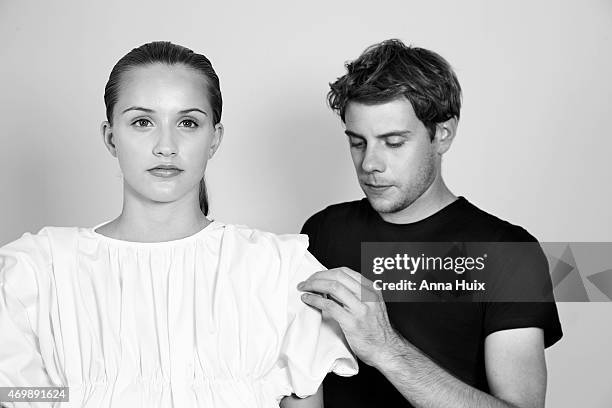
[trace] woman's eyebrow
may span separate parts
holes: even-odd
[[[181,114],[185,114],[196,111],[201,113],[205,115],[206,116],[208,116],[208,113],[198,108],[191,108],[183,110],[182,110],[177,113]]]
[[[123,114],[129,111],[135,110],[142,111],[148,113],[153,113],[154,111],[154,110],[142,107],[136,106],[132,106],[122,111],[122,115]]]
[[[141,111],[147,113],[154,113],[155,111],[151,109],[138,106],[131,106],[133,107],[129,107],[122,111],[122,115],[123,114],[127,112],[137,110],[137,111]],[[197,108],[187,108],[189,109],[182,110],[177,113],[180,114],[186,114],[192,112],[199,112],[205,115],[206,116],[208,116],[208,113],[201,109]]]

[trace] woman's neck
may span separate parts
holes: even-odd
[[[201,211],[197,201],[186,197],[170,203],[163,203],[146,201],[130,198],[125,194],[122,212],[116,219],[98,228],[97,232],[111,238],[135,242],[164,242],[184,238],[194,234],[206,227],[210,222]]]

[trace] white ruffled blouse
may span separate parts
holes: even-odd
[[[179,240],[156,243],[138,243],[112,239],[96,233],[94,228],[43,228],[37,235],[28,234],[0,249],[0,386],[69,386],[69,402],[58,407],[228,407],[278,407],[281,397],[294,393],[301,397],[314,394],[328,371],[344,376],[356,375],[357,365],[337,324],[302,302],[296,284],[324,267],[307,251],[307,237],[302,235],[278,235],[214,221],[198,233]]]

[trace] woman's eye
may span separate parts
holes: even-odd
[[[152,123],[147,119],[138,119],[132,124],[135,125],[137,127],[148,127],[152,125]]]
[[[405,142],[399,142],[395,143],[387,142],[387,146],[391,148],[397,148],[401,147],[404,143]]]
[[[186,119],[187,120],[182,120],[179,124],[180,127],[192,128],[196,128],[198,126],[196,122],[192,120]]]

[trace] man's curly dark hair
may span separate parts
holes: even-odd
[[[340,117],[344,123],[347,104],[352,101],[367,104],[385,103],[403,96],[410,101],[417,117],[429,131],[432,141],[435,135],[436,124],[454,118],[459,119],[461,103],[461,89],[455,73],[447,61],[439,55],[426,49],[408,46],[398,39],[391,39],[368,47],[356,60],[344,64],[348,72],[330,85],[330,90],[327,97],[329,105]]]

